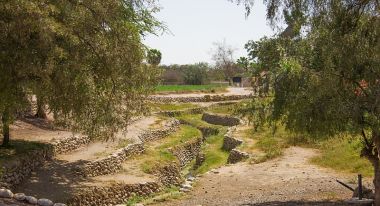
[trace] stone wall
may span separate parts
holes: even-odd
[[[54,149],[55,154],[61,154],[70,152],[90,143],[91,141],[91,140],[88,136],[78,135],[73,135],[73,136],[66,138],[58,140],[52,143],[52,145]]]
[[[29,152],[26,154],[18,157],[13,160],[7,161],[1,164],[0,179],[0,186],[11,188],[22,182],[26,177],[30,176],[31,172],[38,168],[40,166],[47,160],[51,159],[53,156],[53,148],[49,145],[45,145],[41,149]]]
[[[194,108],[182,110],[168,111],[163,111],[156,113],[158,114],[170,117],[174,117],[186,114],[201,114],[203,113],[205,109],[201,107],[199,108]]]
[[[72,198],[68,201],[68,205],[73,206],[105,206],[121,204],[125,203],[131,198],[135,196],[147,196],[153,193],[160,192],[160,185],[155,182],[145,182],[147,183],[131,184],[127,184],[119,183],[107,186],[99,187],[93,187],[85,189],[79,193],[78,193]]]
[[[235,117],[228,116],[222,115],[212,114],[208,113],[204,113],[202,117],[202,120],[208,123],[217,125],[228,126],[234,126],[240,124],[240,119]]]
[[[242,161],[249,158],[249,154],[245,152],[240,151],[236,149],[232,149],[230,153],[228,158],[227,163],[232,164]]]
[[[89,163],[84,166],[81,170],[81,175],[89,177],[93,177],[102,175],[111,174],[115,173],[122,169],[122,165],[125,160],[131,156],[140,154],[144,152],[144,145],[141,143],[137,143],[135,144],[131,144],[127,146],[124,148],[118,150],[112,154],[106,157]]]
[[[224,136],[223,144],[222,148],[227,151],[231,151],[233,149],[237,147],[243,143],[243,141],[235,138],[232,135],[233,132],[235,131],[236,127],[230,127],[227,132]]]
[[[163,103],[176,102],[210,102],[229,101],[253,98],[252,97],[252,95],[226,95],[228,96],[220,95],[205,95],[201,97],[180,97],[160,96],[149,96],[148,99],[150,101]]]
[[[179,127],[180,123],[179,120],[173,119],[169,121],[163,126],[163,128],[151,130],[144,132],[139,136],[139,139],[143,142],[148,142],[160,139],[167,136],[171,133],[175,132]]]
[[[154,175],[157,176],[158,180],[162,185],[167,186],[175,185],[178,186],[182,182],[181,175],[181,170],[179,165],[178,162],[172,162],[172,163],[164,165],[157,165],[156,169],[155,170]]]
[[[219,133],[219,129],[218,128],[203,126],[199,126],[191,124],[191,123],[184,120],[180,120],[180,123],[183,124],[189,125],[195,127],[201,131],[203,137],[205,138],[212,135],[217,135]]]
[[[174,147],[171,151],[176,158],[178,159],[180,168],[182,168],[185,166],[195,158],[196,158],[197,154],[200,152],[203,141],[202,138],[197,138],[197,139],[190,141],[182,145]]]

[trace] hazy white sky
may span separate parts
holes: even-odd
[[[203,61],[212,63],[211,56],[211,51],[213,47],[213,42],[221,41],[225,40],[227,44],[237,49],[235,53],[235,58],[245,55],[244,44],[249,40],[257,40],[266,35],[271,36],[273,32],[267,23],[265,16],[265,7],[260,0],[257,1],[250,16],[246,20],[244,6],[239,6],[226,0],[160,0],[160,4],[163,8],[157,15],[158,20],[165,22],[172,34],[165,34],[161,36],[147,36],[144,42],[152,48],[159,49],[162,53],[162,64],[181,64],[194,63]]]

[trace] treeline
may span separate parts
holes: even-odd
[[[224,68],[218,68],[214,66],[204,62],[199,63],[182,65],[175,64],[171,65],[166,65],[160,66],[161,70],[162,70],[161,81],[162,84],[171,85],[200,85],[209,84],[213,82],[230,82],[232,77],[235,75],[243,75],[244,70],[236,64],[234,65],[229,74],[230,75],[225,75]]]

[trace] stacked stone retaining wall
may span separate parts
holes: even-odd
[[[228,126],[234,126],[240,124],[240,119],[235,117],[228,116],[215,114],[208,113],[204,113],[202,117],[202,120],[208,123],[217,125]]]
[[[195,158],[199,152],[200,152],[203,141],[202,138],[197,138],[197,139],[190,141],[182,145],[176,147],[171,150],[174,155],[178,159],[180,168],[182,168],[185,166]]]
[[[124,148],[118,150],[112,154],[104,158],[91,162],[87,164],[82,168],[81,173],[83,176],[92,177],[116,173],[122,169],[122,165],[125,160],[132,156],[140,154],[144,152],[144,145],[141,143],[137,143],[135,144],[131,144]]]
[[[147,196],[153,193],[160,192],[160,185],[155,182],[147,182],[145,183],[131,184],[127,184],[119,183],[107,186],[100,187],[102,186],[88,188],[75,195],[75,196],[68,201],[68,205],[73,206],[105,206],[121,204],[125,203],[131,198],[135,196]]]

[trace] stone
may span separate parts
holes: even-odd
[[[66,204],[60,203],[56,203],[52,206],[68,206]]]
[[[184,184],[180,186],[183,188],[188,189],[192,189],[192,186],[189,184]]]
[[[35,197],[31,196],[27,196],[26,195],[25,200],[30,204],[36,205],[38,201]]]
[[[6,189],[0,189],[0,197],[7,198],[12,198],[13,196],[13,194],[10,190]]]
[[[190,192],[190,190],[185,188],[180,188],[179,191],[182,192],[186,192],[184,193],[189,192]]]
[[[195,177],[191,176],[186,179],[191,182],[195,181]]]
[[[14,195],[14,199],[18,200],[19,201],[24,201],[26,197],[27,196],[23,193],[17,193],[15,194]]]

